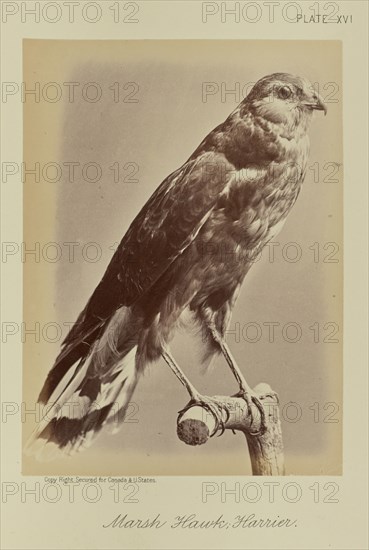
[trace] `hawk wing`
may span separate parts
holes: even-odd
[[[197,156],[193,155],[184,165],[165,179],[148,201],[134,220],[119,245],[101,281],[64,342],[67,347],[83,342],[88,343],[90,336],[95,339],[96,329],[103,326],[115,311],[122,306],[129,306],[146,293],[171,264],[191,243],[211,213],[219,197],[226,189],[232,178],[234,167],[224,155],[213,150],[200,151]],[[59,358],[65,353],[62,351]]]

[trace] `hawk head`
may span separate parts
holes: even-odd
[[[303,78],[286,73],[275,73],[259,80],[254,86],[243,102],[243,107],[254,115],[259,116],[273,123],[285,125],[292,129],[302,125],[305,129],[309,121],[314,110],[323,110],[326,114],[327,108],[323,100],[315,90],[309,81]]]

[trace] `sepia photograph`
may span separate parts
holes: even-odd
[[[342,49],[339,41],[204,40],[118,40],[88,41],[27,39],[23,42],[24,102],[24,160],[22,168],[24,187],[24,297],[23,394],[26,405],[36,413],[23,425],[24,475],[338,475],[342,473],[343,172],[342,167]]]
[[[176,549],[233,550],[368,550],[368,332],[368,3],[360,0],[310,1],[127,0],[25,1],[0,1],[1,51],[1,250],[1,548],[12,550],[172,550]]]

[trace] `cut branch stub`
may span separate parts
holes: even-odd
[[[245,434],[247,441],[254,475],[284,475],[284,464],[283,447],[278,399],[276,395],[267,384],[259,384],[253,391],[258,395],[264,411],[266,432],[261,433],[262,423],[260,411],[254,403],[251,404],[251,415],[246,400],[241,397],[218,396],[206,397],[206,401],[217,407],[224,429],[238,430]],[[217,427],[215,418],[208,408],[199,404],[195,403],[179,416],[177,423],[177,433],[180,440],[189,445],[201,445],[206,443]],[[221,424],[217,430],[221,434]]]

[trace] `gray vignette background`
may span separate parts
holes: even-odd
[[[271,248],[267,249],[248,275],[235,309],[227,340],[251,387],[264,380],[280,395],[287,474],[335,475],[341,473],[342,455],[342,170],[334,168],[342,162],[342,120],[341,47],[339,42],[271,41],[100,41],[88,42],[27,40],[24,49],[24,70],[28,81],[80,82],[79,90],[88,82],[98,83],[103,92],[101,100],[94,103],[84,100],[78,91],[74,101],[25,103],[25,159],[30,160],[89,163],[99,163],[103,172],[100,180],[91,184],[77,168],[75,183],[69,182],[66,169],[59,183],[42,182],[25,193],[25,241],[37,240],[78,243],[73,262],[64,252],[59,262],[25,266],[25,321],[74,322],[103,274],[116,246],[135,216],[161,181],[188,158],[207,133],[224,120],[242,98],[224,91],[239,90],[272,72],[292,72],[319,84],[319,90],[328,103],[328,115],[316,114],[311,127],[311,151],[305,184],[297,202],[276,242],[273,260]],[[132,413],[118,435],[102,434],[87,452],[44,464],[25,456],[22,473],[112,475],[136,474],[179,475],[217,475],[247,474],[251,472],[244,436],[229,431],[201,447],[192,448],[181,443],[176,436],[176,414],[188,401],[187,394],[164,362],[151,365],[134,393]],[[201,339],[179,332],[172,345],[173,354],[199,390],[208,395],[233,394],[238,388],[222,357],[203,376],[198,361]],[[34,402],[62,342],[27,342],[24,347],[24,389],[26,402]],[[113,163],[119,163],[119,182],[114,181]],[[277,323],[273,342],[270,333],[270,323]],[[289,322],[300,328],[301,338],[293,343],[297,331]],[[26,438],[33,426],[27,423],[23,432]],[[113,101],[117,88],[119,82],[119,102]],[[204,97],[205,84],[212,93]]]

